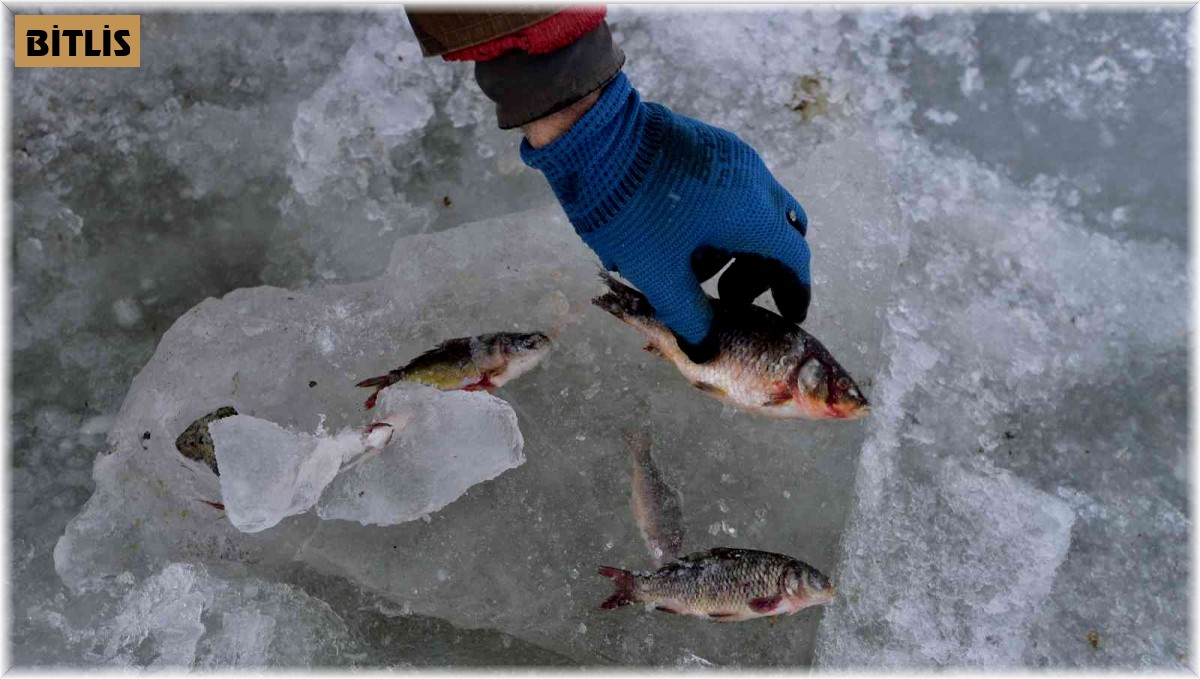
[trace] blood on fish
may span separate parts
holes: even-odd
[[[749,602],[750,609],[760,613],[765,613],[775,609],[782,600],[782,595],[775,595],[770,597],[764,597],[755,599]]]

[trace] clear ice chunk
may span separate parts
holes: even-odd
[[[362,453],[365,447],[360,434],[349,431],[334,437],[324,437],[292,432],[272,422],[249,416],[238,415],[211,422],[209,426],[219,467],[222,502],[232,524],[244,532],[258,532],[274,526],[283,518],[308,511],[317,501],[321,493],[333,479],[345,459]]]
[[[397,385],[382,392],[371,424],[365,428],[349,428],[336,435],[296,433],[262,419],[240,415],[217,420],[209,425],[219,465],[222,501],[231,523],[243,532],[258,532],[273,526],[287,516],[304,513],[316,505],[320,518],[353,520],[364,524],[389,525],[414,520],[444,507],[479,482],[489,480],[523,463],[523,441],[513,409],[500,399],[483,393],[447,392],[419,385]]]
[[[91,657],[96,664],[111,667],[154,669],[210,669],[319,664],[358,650],[345,624],[327,604],[292,586],[245,577],[220,578],[202,565],[170,562],[160,571],[137,583],[121,598],[114,616],[95,628],[76,631],[80,642],[91,641],[94,648],[101,649]]]
[[[398,384],[382,392],[376,409],[408,418],[381,450],[367,452],[360,465],[357,461],[334,479],[317,503],[317,515],[323,519],[342,519],[383,526],[411,521],[441,509],[476,484],[493,478],[524,463],[523,440],[514,411],[506,402],[485,393],[444,392],[427,386]]]

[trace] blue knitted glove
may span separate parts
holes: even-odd
[[[659,104],[643,103],[622,72],[607,86],[593,107],[560,137],[539,150],[522,141],[521,154],[525,163],[543,172],[579,236],[596,252],[605,268],[618,271],[646,294],[660,320],[673,330],[685,352],[699,363],[715,354],[714,314],[700,283],[716,274],[732,257],[735,261],[718,284],[720,299],[749,303],[769,287],[782,315],[797,323],[804,321],[810,297],[809,248],[804,238],[808,220],[801,205],[776,181],[755,151],[732,133],[674,113]]]

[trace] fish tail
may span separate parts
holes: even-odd
[[[640,317],[654,317],[654,309],[644,294],[618,280],[606,271],[602,270],[599,276],[609,289],[608,292],[593,299],[592,303],[611,314],[622,320]]]
[[[609,578],[613,581],[617,589],[610,597],[601,604],[601,609],[610,609],[637,602],[635,586],[635,579],[632,572],[612,567],[603,566],[599,568],[599,574]]]
[[[365,402],[365,409],[369,410],[375,407],[379,393],[385,388],[399,381],[400,377],[395,371],[383,375],[366,379],[356,384],[357,387],[368,388],[374,388],[375,390]]]
[[[396,381],[392,373],[389,373],[384,375],[371,378],[362,381],[356,384],[357,387],[371,388],[372,387],[384,387],[389,386]]]

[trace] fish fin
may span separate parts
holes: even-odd
[[[399,379],[393,371],[389,373],[363,380],[356,384],[357,387],[369,388],[374,387],[382,388],[395,383]]]
[[[771,616],[767,619],[770,621],[770,625],[773,629],[776,626],[777,622],[777,616]]]
[[[375,407],[379,393],[385,388],[399,381],[399,376],[393,371],[383,375],[366,379],[356,384],[357,387],[368,388],[375,388],[374,393],[369,397],[365,403],[365,409],[369,410]]]
[[[497,386],[490,381],[490,374],[484,373],[482,377],[476,382],[467,385],[461,388],[464,391],[472,392],[479,391],[486,391],[490,393]]]
[[[710,551],[700,551],[698,552],[694,552],[676,557],[676,562],[680,562],[687,563],[701,561],[710,556]]]
[[[635,582],[633,574],[629,571],[612,567],[603,566],[598,569],[599,574],[612,579],[617,589],[610,597],[601,604],[601,609],[611,609],[636,602]]]
[[[666,613],[677,615],[679,614],[679,611],[669,607],[661,605],[656,605],[656,610]]]
[[[692,386],[704,392],[715,396],[722,397],[727,396],[727,392],[719,387],[703,381],[699,380],[692,382]]]
[[[225,506],[222,502],[218,502],[200,499],[199,501],[204,503],[218,510],[225,510]]]
[[[782,600],[782,595],[776,595],[773,596],[757,598],[750,601],[749,605],[752,610],[758,613],[767,613],[775,609]]]
[[[677,495],[675,507],[679,509],[677,520],[678,526],[678,533],[668,536],[668,543],[664,551],[663,560],[665,562],[676,558],[683,553],[683,547],[685,534],[685,530],[682,524],[682,513]]]
[[[709,613],[708,617],[714,620],[722,620],[734,617],[736,616],[736,613],[724,612],[719,613]]]
[[[664,354],[657,346],[652,343],[647,343],[643,348],[643,350],[650,354],[661,358],[665,358]]]
[[[660,554],[652,557],[652,564],[657,569],[662,567],[671,561],[673,557],[664,551]]]
[[[683,556],[677,557],[676,562],[700,562],[708,559],[735,560],[741,559],[745,554],[745,550],[733,548],[716,547],[705,551],[695,552]]]
[[[406,365],[407,366],[424,359],[440,358],[442,354],[451,354],[460,353],[463,351],[469,351],[473,337],[462,337],[448,339],[441,342],[435,346],[421,353]]]
[[[793,391],[787,382],[783,381],[779,381],[774,384],[769,396],[769,400],[763,403],[763,407],[779,406],[793,399]]]
[[[654,309],[644,294],[618,280],[607,271],[601,270],[600,277],[610,291],[592,299],[593,304],[622,320],[635,317],[653,317],[655,313]]]

